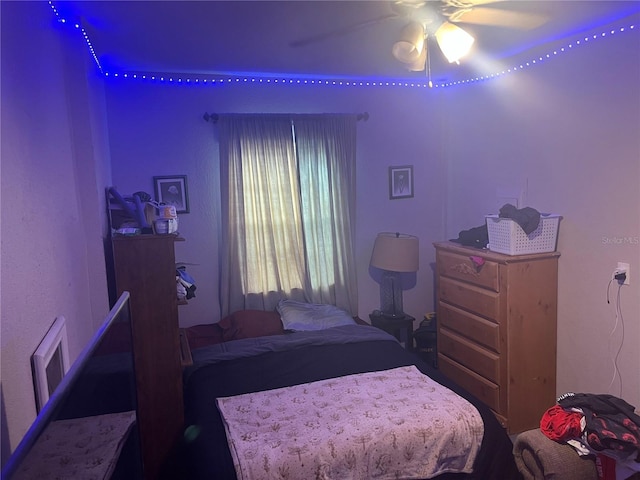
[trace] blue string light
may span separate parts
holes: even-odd
[[[74,28],[80,31],[85,41],[91,55],[97,67],[101,73],[105,73],[103,70],[97,55],[93,46],[86,31],[80,24],[76,22],[73,25]],[[49,0],[49,4],[58,22],[62,24],[68,24],[67,20],[61,16],[59,11],[53,2]]]
[[[232,83],[246,83],[333,86],[344,87],[393,87],[416,88],[446,88],[483,82],[516,73],[522,70],[537,66],[573,49],[597,40],[622,33],[638,32],[638,25],[632,24],[626,27],[621,27],[586,36],[545,54],[501,71],[475,77],[452,81],[429,84],[427,80],[423,82],[394,80],[379,80],[361,79],[352,77],[340,79],[311,78],[292,75],[283,76],[266,74],[214,74],[194,76],[186,76],[186,74],[164,74],[157,72],[144,72],[116,71],[112,72],[104,71],[86,31],[77,21],[72,26],[81,32],[91,55],[100,72],[107,78],[121,78],[158,83],[181,84],[211,86],[219,86]],[[63,18],[53,2],[49,1],[52,10],[58,22],[67,26],[70,22]]]

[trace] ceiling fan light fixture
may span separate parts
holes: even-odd
[[[436,30],[435,35],[438,45],[449,63],[457,62],[463,57],[468,54],[475,40],[471,35],[461,28],[449,22],[445,22]]]
[[[403,28],[401,35],[400,40],[393,45],[392,52],[395,58],[403,63],[412,64],[419,61],[425,51],[424,46],[425,31],[423,25],[418,22],[411,22]]]
[[[423,48],[420,55],[414,62],[405,64],[407,70],[412,71],[424,71],[427,57],[427,49]]]

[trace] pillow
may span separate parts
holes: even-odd
[[[264,336],[283,334],[284,330],[279,314],[275,311],[247,310],[241,310],[233,313],[219,321],[218,324],[222,329],[222,333],[223,341],[226,341]]]
[[[288,300],[281,300],[276,309],[280,314],[283,326],[285,330],[303,331],[320,330],[337,326],[355,324],[354,319],[345,311],[335,306],[326,304],[313,304]]]
[[[195,349],[210,345],[217,344],[223,342],[222,331],[218,323],[213,323],[211,324],[202,324],[189,327],[184,329],[191,349]]]

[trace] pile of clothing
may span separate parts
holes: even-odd
[[[527,235],[536,230],[539,224],[541,215],[539,211],[531,207],[526,207],[519,209],[513,205],[507,203],[500,208],[499,215],[500,218],[509,218],[516,222],[523,230]],[[486,248],[489,242],[487,223],[483,225],[460,231],[457,239],[451,239],[452,242],[459,243],[466,246],[470,246],[478,248]]]
[[[176,269],[177,296],[179,301],[191,299],[191,298],[195,297],[195,292],[196,288],[195,281],[192,276],[187,273],[185,265],[179,265]]]
[[[567,393],[558,398],[557,404],[547,410],[540,421],[540,429],[550,440],[567,443],[573,447],[579,455],[591,455],[595,456],[599,479],[604,480],[623,480],[640,471],[640,416],[635,413],[635,408],[620,398],[606,394]]]

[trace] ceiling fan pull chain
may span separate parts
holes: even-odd
[[[425,44],[424,47],[426,51],[427,55],[426,56],[426,67],[429,88],[433,88],[431,77],[430,57],[428,36],[425,36],[425,41],[424,39]]]

